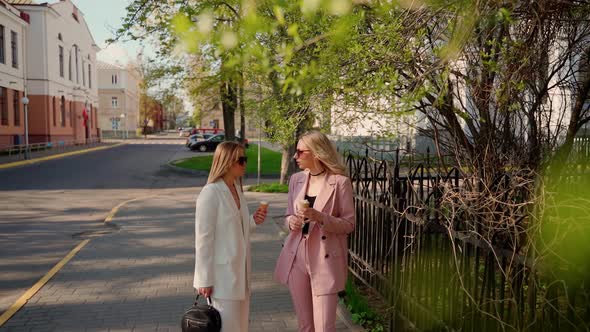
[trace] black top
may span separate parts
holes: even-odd
[[[309,203],[309,207],[312,208],[313,208],[315,201],[317,196],[308,196],[306,193],[305,198]],[[303,227],[302,230],[302,234],[308,234],[309,230],[309,222],[305,222]]]

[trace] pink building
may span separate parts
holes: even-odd
[[[34,4],[29,0],[8,0],[19,10],[29,16],[29,23],[24,42],[24,52],[26,59],[26,88],[29,100],[29,142],[83,142],[87,139],[99,137],[99,129],[97,124],[98,96],[96,61],[96,54],[99,50],[85,21],[84,16],[70,0],[62,0],[51,3]]]
[[[24,121],[24,113],[21,101],[25,90],[25,74],[26,66],[23,48],[25,35],[28,28],[27,16],[16,8],[3,0],[0,0],[0,148],[22,142],[25,130]]]

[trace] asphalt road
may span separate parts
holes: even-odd
[[[20,295],[34,284],[86,236],[115,230],[104,225],[103,221],[113,207],[126,200],[157,194],[204,185],[207,179],[173,171],[165,166],[169,161],[195,155],[188,151],[179,139],[139,144],[130,144],[108,149],[0,171],[0,313],[6,310]]]

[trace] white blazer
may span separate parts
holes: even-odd
[[[195,224],[195,270],[193,287],[197,288],[213,286],[213,297],[220,299],[233,300],[243,300],[250,287],[250,273],[251,269],[250,248],[250,229],[256,226],[253,217],[249,215],[247,203],[240,188],[234,183],[240,199],[240,209],[238,210],[229,188],[224,181],[221,179],[213,183],[207,184],[201,191],[196,201]]]

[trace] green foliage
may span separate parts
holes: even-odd
[[[271,184],[266,184],[254,185],[249,187],[248,191],[254,192],[275,193],[288,193],[288,185],[286,184],[274,183],[269,183]]]
[[[383,320],[369,305],[368,301],[362,296],[353,281],[349,278],[345,286],[346,295],[345,302],[347,309],[350,311],[352,319],[354,323],[362,326],[371,332],[380,332],[384,331]]]

